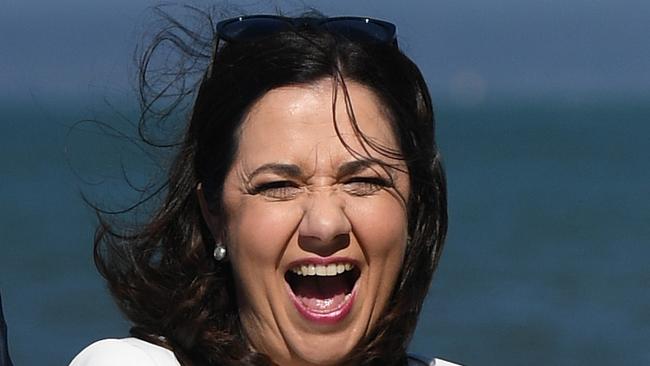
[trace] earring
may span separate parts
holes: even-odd
[[[227,251],[226,249],[221,242],[216,242],[215,247],[213,252],[213,256],[216,261],[220,261],[224,259],[226,257]]]

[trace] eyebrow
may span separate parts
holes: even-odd
[[[281,163],[268,163],[260,166],[253,171],[250,175],[251,178],[264,173],[272,173],[291,178],[299,178],[303,176],[302,170],[298,165]],[[338,168],[337,174],[337,178],[353,175],[360,172],[374,167],[380,165],[376,161],[368,159],[363,159],[359,160],[355,160],[344,163]]]
[[[266,173],[272,173],[293,178],[297,178],[302,176],[302,171],[299,166],[294,164],[272,163],[268,163],[262,165],[254,170],[250,175],[251,178],[259,174]]]
[[[372,160],[363,159],[361,160],[356,160],[347,162],[340,166],[337,173],[337,178],[345,177],[356,174],[367,169],[370,169],[380,164]]]

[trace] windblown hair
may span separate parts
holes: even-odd
[[[133,324],[132,335],[171,349],[183,365],[271,365],[270,357],[251,350],[241,328],[231,266],[228,261],[216,262],[211,254],[215,244],[202,217],[196,192],[197,184],[202,183],[210,211],[223,216],[222,192],[224,180],[237,150],[239,128],[250,107],[271,89],[290,85],[309,85],[324,79],[332,79],[334,87],[342,89],[353,125],[354,119],[345,86],[347,82],[354,81],[367,87],[378,95],[401,149],[397,153],[375,145],[355,126],[357,136],[366,146],[383,154],[398,155],[408,168],[411,190],[407,202],[409,240],[402,269],[383,316],[343,363],[353,365],[405,365],[407,347],[440,256],[447,227],[445,179],[434,137],[433,111],[426,84],[417,66],[394,45],[359,42],[312,27],[272,35],[256,41],[219,43],[211,16],[206,13],[207,35],[196,32],[162,12],[166,24],[143,53],[140,64],[140,86],[142,113],[140,129],[144,143],[174,150],[163,189],[151,193],[160,196],[160,205],[146,222],[128,230],[114,223],[105,212],[99,212],[100,221],[95,240],[95,260],[120,308]],[[147,138],[147,120],[172,118],[188,99],[193,101],[184,132],[177,142],[164,145]],[[152,66],[157,53],[170,45],[184,63],[175,70],[161,72]],[[166,99],[168,108],[156,109]],[[196,78],[196,69],[204,76]]]

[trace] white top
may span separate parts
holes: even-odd
[[[172,351],[137,338],[125,338],[123,339],[106,339],[95,342],[80,352],[72,361],[69,366],[181,366]],[[428,366],[461,366],[450,362],[438,359],[434,359]]]
[[[430,366],[461,366],[461,365],[440,359],[436,358],[434,358],[429,365]]]
[[[172,351],[154,344],[135,338],[125,338],[123,339],[106,339],[98,341],[90,345],[80,352],[72,361],[69,366],[181,366]]]

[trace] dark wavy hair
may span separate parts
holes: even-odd
[[[447,227],[445,179],[434,137],[434,122],[431,100],[424,80],[416,65],[394,45],[359,42],[309,26],[289,32],[274,34],[260,40],[219,44],[212,15],[194,10],[207,21],[202,33],[189,28],[165,13],[161,14],[166,24],[144,51],[140,60],[139,84],[142,112],[140,135],[146,144],[173,149],[174,157],[167,170],[168,175],[162,186],[145,199],[160,197],[159,205],[145,222],[127,229],[113,221],[107,212],[98,211],[100,222],[95,239],[95,261],[119,307],[133,324],[132,335],[171,349],[183,365],[268,365],[273,363],[269,356],[252,351],[243,334],[239,319],[232,269],[228,261],[216,262],[212,257],[214,242],[202,217],[195,189],[201,182],[212,213],[222,214],[222,186],[237,149],[239,128],[249,108],[269,90],[288,85],[306,85],[330,78],[335,88],[341,88],[350,108],[345,82],[355,81],[374,91],[386,112],[400,149],[397,153],[372,144],[357,127],[356,133],[366,146],[385,154],[398,155],[407,165],[412,190],[407,200],[409,239],[402,268],[392,294],[380,319],[342,363],[358,365],[405,365],[407,348],[442,249]],[[163,144],[147,136],[150,120],[179,119],[186,128],[177,142]],[[166,49],[163,65],[170,66],[169,49],[178,57],[172,68],[163,70],[154,61]],[[184,107],[189,111],[186,121],[181,120]],[[353,110],[349,109],[350,119],[354,122]]]

